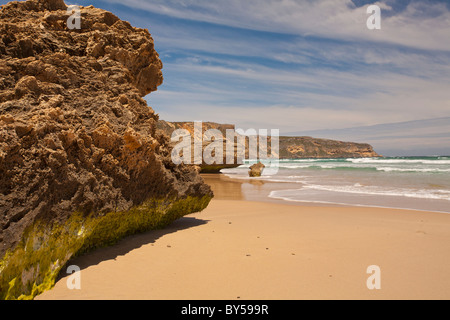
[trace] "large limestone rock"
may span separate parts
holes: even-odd
[[[191,151],[191,164],[195,163],[195,151],[194,144],[197,143],[202,146],[202,156],[205,150],[211,143],[211,141],[205,141],[205,133],[209,130],[215,130],[221,133],[222,139],[217,142],[221,143],[223,152],[223,158],[220,162],[206,163],[204,155],[202,158],[202,163],[198,164],[201,172],[204,173],[219,173],[222,169],[231,168],[235,168],[239,166],[237,155],[237,151],[239,144],[235,130],[235,125],[225,124],[221,124],[210,122],[202,122],[202,129],[200,132],[196,132],[194,122],[168,122],[163,120],[159,120],[157,126],[158,130],[171,137],[176,130],[186,130],[190,135],[192,144]],[[232,139],[235,141],[230,141],[232,145],[233,150],[231,151],[234,156],[233,161],[227,161],[227,153],[228,139],[227,130],[231,130],[233,132]],[[172,148],[178,143],[172,143]]]
[[[146,103],[143,97],[156,89],[163,81],[161,60],[154,48],[154,42],[148,30],[135,28],[111,13],[91,7],[81,8],[81,30],[68,30],[66,23],[69,16],[63,0],[30,0],[5,4],[0,14],[0,298],[29,298],[52,286],[58,272],[72,256],[96,247],[110,244],[126,235],[162,226],[186,214],[205,209],[213,194],[194,168],[174,165],[171,160],[171,152],[168,137],[156,132],[157,115]]]

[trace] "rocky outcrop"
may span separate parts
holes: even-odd
[[[221,169],[238,167],[238,162],[236,157],[238,145],[238,141],[236,138],[236,132],[233,136],[234,140],[233,145],[233,152],[235,156],[233,163],[227,165],[226,153],[228,140],[227,131],[228,130],[235,132],[235,125],[226,124],[222,124],[211,122],[202,122],[202,130],[198,132],[195,130],[195,126],[193,122],[169,122],[162,120],[158,121],[157,127],[162,133],[171,137],[176,130],[185,130],[190,133],[192,144],[192,149],[191,156],[192,154],[191,164],[195,163],[194,154],[194,145],[197,143],[202,146],[202,153],[211,142],[204,139],[204,134],[209,130],[217,130],[221,133],[222,137],[220,141],[224,151],[224,156],[221,163],[206,164],[202,156],[202,163],[197,165],[202,173],[219,173]],[[176,143],[172,143],[172,147],[176,145]]]
[[[5,4],[0,13],[0,263],[0,298],[31,298],[52,286],[59,271],[71,257],[94,248],[110,244],[127,235],[163,226],[184,215],[205,209],[213,194],[194,168],[174,165],[171,160],[171,151],[168,137],[155,130],[159,118],[142,97],[157,89],[163,80],[162,65],[148,30],[135,28],[111,13],[90,6],[81,8],[81,29],[69,30],[66,25],[69,15],[63,0],[30,0]]]
[[[258,162],[258,163],[251,166],[249,172],[249,176],[252,177],[261,177],[262,175],[262,173],[265,167],[265,165],[260,162]]]

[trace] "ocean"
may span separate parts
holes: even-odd
[[[320,159],[280,160],[278,173],[263,174],[262,178],[248,178],[248,169],[256,161],[248,161],[243,165],[234,169],[225,169],[221,172],[231,178],[240,179],[252,184],[258,181],[265,184],[266,196],[271,199],[277,199],[291,202],[306,203],[393,208],[443,212],[450,213],[450,156],[437,156],[433,157],[402,157],[347,159]]]

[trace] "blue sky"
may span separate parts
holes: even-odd
[[[280,129],[282,133],[352,128],[450,117],[450,0],[385,0],[379,1],[357,0],[125,0],[93,1],[73,0],[66,4],[92,5],[108,10],[135,26],[149,29],[164,65],[164,84],[155,92],[146,97],[147,101],[163,119],[171,121],[187,121],[196,120],[232,123],[242,128]],[[382,9],[382,30],[368,30],[365,23],[369,16],[366,11],[369,4],[378,4]],[[450,124],[442,127],[436,153],[450,154]],[[354,131],[349,132],[348,140],[359,141]],[[417,143],[411,143],[410,153],[418,153]],[[383,141],[378,141],[375,147],[383,148]]]

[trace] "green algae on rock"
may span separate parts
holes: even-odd
[[[71,258],[101,247],[112,245],[127,236],[164,227],[187,214],[202,211],[209,204],[211,197],[205,196],[200,199],[192,197],[180,199],[151,200],[127,212],[113,212],[100,216],[93,215],[86,217],[81,213],[75,213],[63,224],[56,223],[49,225],[43,222],[37,222],[26,230],[22,242],[12,251],[7,253],[0,263],[0,299],[31,299],[43,292],[52,288],[60,271]]]

